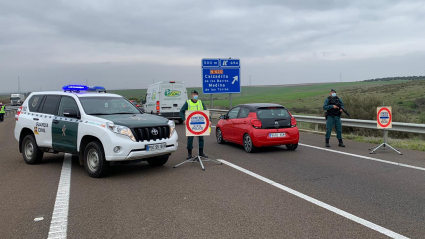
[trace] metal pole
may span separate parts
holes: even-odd
[[[210,94],[210,109],[213,109],[213,94]]]
[[[232,93],[229,93],[230,103],[230,108],[229,109],[233,108],[232,107]]]

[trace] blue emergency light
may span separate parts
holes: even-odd
[[[95,86],[77,85],[67,85],[62,88],[66,93],[66,91],[73,92],[87,91],[98,92],[105,92],[106,94],[106,90],[104,87],[100,86]]]
[[[65,91],[85,91],[89,88],[87,86],[83,85],[67,85],[62,88]]]
[[[104,92],[106,92],[106,91],[105,87],[99,86],[89,86],[88,89],[88,91]]]

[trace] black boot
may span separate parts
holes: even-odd
[[[208,156],[204,154],[203,149],[204,148],[200,148],[199,151],[199,156],[206,158],[208,158]]]
[[[188,149],[188,157],[187,158],[188,160],[193,158],[192,155],[192,149]]]
[[[338,139],[339,141],[339,145],[337,146],[341,147],[345,147],[344,143],[343,143],[342,139]]]
[[[329,140],[331,139],[327,138],[326,139],[326,147],[330,147]]]

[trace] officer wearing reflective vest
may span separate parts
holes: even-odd
[[[186,121],[185,123],[186,118],[185,113],[186,110],[192,111],[201,110],[207,110],[207,109],[201,100],[198,99],[198,93],[196,90],[192,90],[191,93],[191,99],[186,102],[183,106],[180,111],[180,116],[184,123],[185,125]],[[188,155],[187,159],[191,159],[192,157],[192,152],[193,146],[194,136],[188,136],[187,139],[187,145]],[[198,136],[199,142],[199,156],[200,156],[207,158],[209,158],[204,154],[203,150],[204,146],[204,140],[203,136]]]
[[[4,106],[2,102],[0,102],[0,122],[3,122],[4,118],[5,110],[5,104]]]
[[[337,139],[339,140],[339,144],[338,146],[342,147],[346,147],[345,146],[342,140],[342,130],[341,115],[342,109],[339,107],[344,108],[344,105],[341,99],[337,96],[336,95],[336,91],[333,89],[331,89],[330,94],[330,96],[326,98],[325,103],[324,101],[323,109],[327,111],[326,114],[326,147],[330,147],[329,141],[334,124],[337,134]]]

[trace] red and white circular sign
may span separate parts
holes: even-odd
[[[391,107],[378,107],[377,112],[377,118],[378,128],[391,128],[392,126],[392,118]]]
[[[186,122],[187,136],[196,136],[209,135],[209,131],[208,130],[210,126],[210,122],[208,116],[205,112],[201,111],[194,111],[189,114],[186,119]]]

